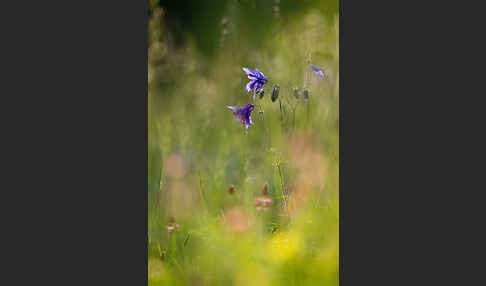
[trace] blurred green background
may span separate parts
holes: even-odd
[[[326,1],[255,0],[173,1],[150,0],[148,29],[149,143],[148,269],[149,285],[339,285],[339,197],[338,193],[339,159],[339,84],[339,31],[338,0]],[[272,81],[265,85],[265,96],[255,101],[245,90],[248,79],[241,67],[257,68]],[[225,106],[230,105],[243,106],[249,103],[256,105],[251,117],[254,122],[245,134],[242,125]],[[272,201],[265,210],[256,209],[255,199],[259,197],[269,197]],[[325,70],[328,79],[320,79],[310,68],[310,63]],[[273,84],[280,84],[279,99],[273,103],[270,99]],[[309,91],[309,99],[304,99],[303,90]],[[266,183],[268,194],[261,194]]]

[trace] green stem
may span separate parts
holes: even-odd
[[[199,179],[200,185],[199,192],[202,203],[206,210],[206,203],[204,199],[202,187],[202,179],[199,171],[199,177],[200,181]]]
[[[262,122],[263,120],[265,131],[265,145],[266,143],[265,150],[267,150],[270,146],[271,142],[270,141],[270,136],[268,127],[265,121],[264,120],[264,112],[261,106],[261,104],[259,104],[259,108],[260,110],[259,112],[261,116]],[[268,139],[268,143],[267,141]]]
[[[279,173],[281,185],[282,193],[284,197],[284,205],[286,209],[287,207],[287,193],[284,186],[284,182],[280,166],[280,163],[278,163],[277,166]]]

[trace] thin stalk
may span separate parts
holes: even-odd
[[[298,105],[298,103],[296,103],[293,108],[292,111],[293,115],[292,128],[295,129],[296,112],[296,109]]]
[[[261,116],[261,120],[263,121],[265,130],[265,150],[267,150],[270,146],[270,136],[268,127],[265,121],[264,120],[264,112],[262,108],[261,104],[259,104],[259,109],[260,109],[259,113]]]
[[[307,115],[306,113],[307,116],[306,121],[307,121],[307,125],[309,124],[310,116],[310,105],[309,103],[310,99],[308,99],[307,102],[307,109],[306,107],[307,113],[306,111]]]
[[[199,173],[199,182],[200,184],[199,188],[199,192],[202,203],[206,210],[206,204],[203,194],[202,180],[200,172]]]
[[[158,212],[159,208],[160,198],[160,194],[162,190],[162,185],[161,187],[162,179],[162,167],[161,165],[160,170],[158,184],[158,188],[156,194],[156,209]]]
[[[284,200],[284,209],[286,210],[287,214],[289,217],[290,219],[290,215],[288,207],[288,194],[285,188],[284,183],[283,177],[280,166],[280,161],[277,165],[277,166],[279,173],[281,185],[282,191],[284,197],[283,202]]]
[[[284,195],[285,198],[287,195],[284,185],[283,177],[282,174],[280,166],[280,164],[278,164],[277,167],[279,172],[280,180],[281,184],[282,192]]]

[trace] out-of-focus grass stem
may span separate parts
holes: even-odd
[[[161,165],[160,170],[158,184],[158,188],[156,194],[156,211],[160,210],[159,209],[160,198],[160,194],[162,191],[162,167]]]
[[[265,150],[269,150],[267,149],[269,148],[271,143],[270,140],[270,136],[268,127],[264,119],[264,111],[260,103],[259,105],[259,113],[263,122],[265,130]]]
[[[284,208],[288,215],[289,210],[288,207],[288,194],[285,188],[284,178],[283,177],[281,168],[280,163],[280,159],[278,159],[278,161],[276,163],[277,168],[279,172],[280,182],[281,182],[281,186],[283,197]]]
[[[202,178],[200,172],[199,173],[199,186],[200,184],[199,188],[199,192],[202,204],[206,210],[206,203],[204,198],[203,193]]]

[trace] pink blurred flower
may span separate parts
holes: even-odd
[[[265,198],[264,201],[264,203],[266,206],[271,204],[272,202],[271,198]]]
[[[256,197],[258,198],[255,198],[255,206],[260,206],[263,202],[263,198],[259,197]]]
[[[169,226],[168,225],[167,230],[169,233],[173,231],[174,230],[174,226]]]

